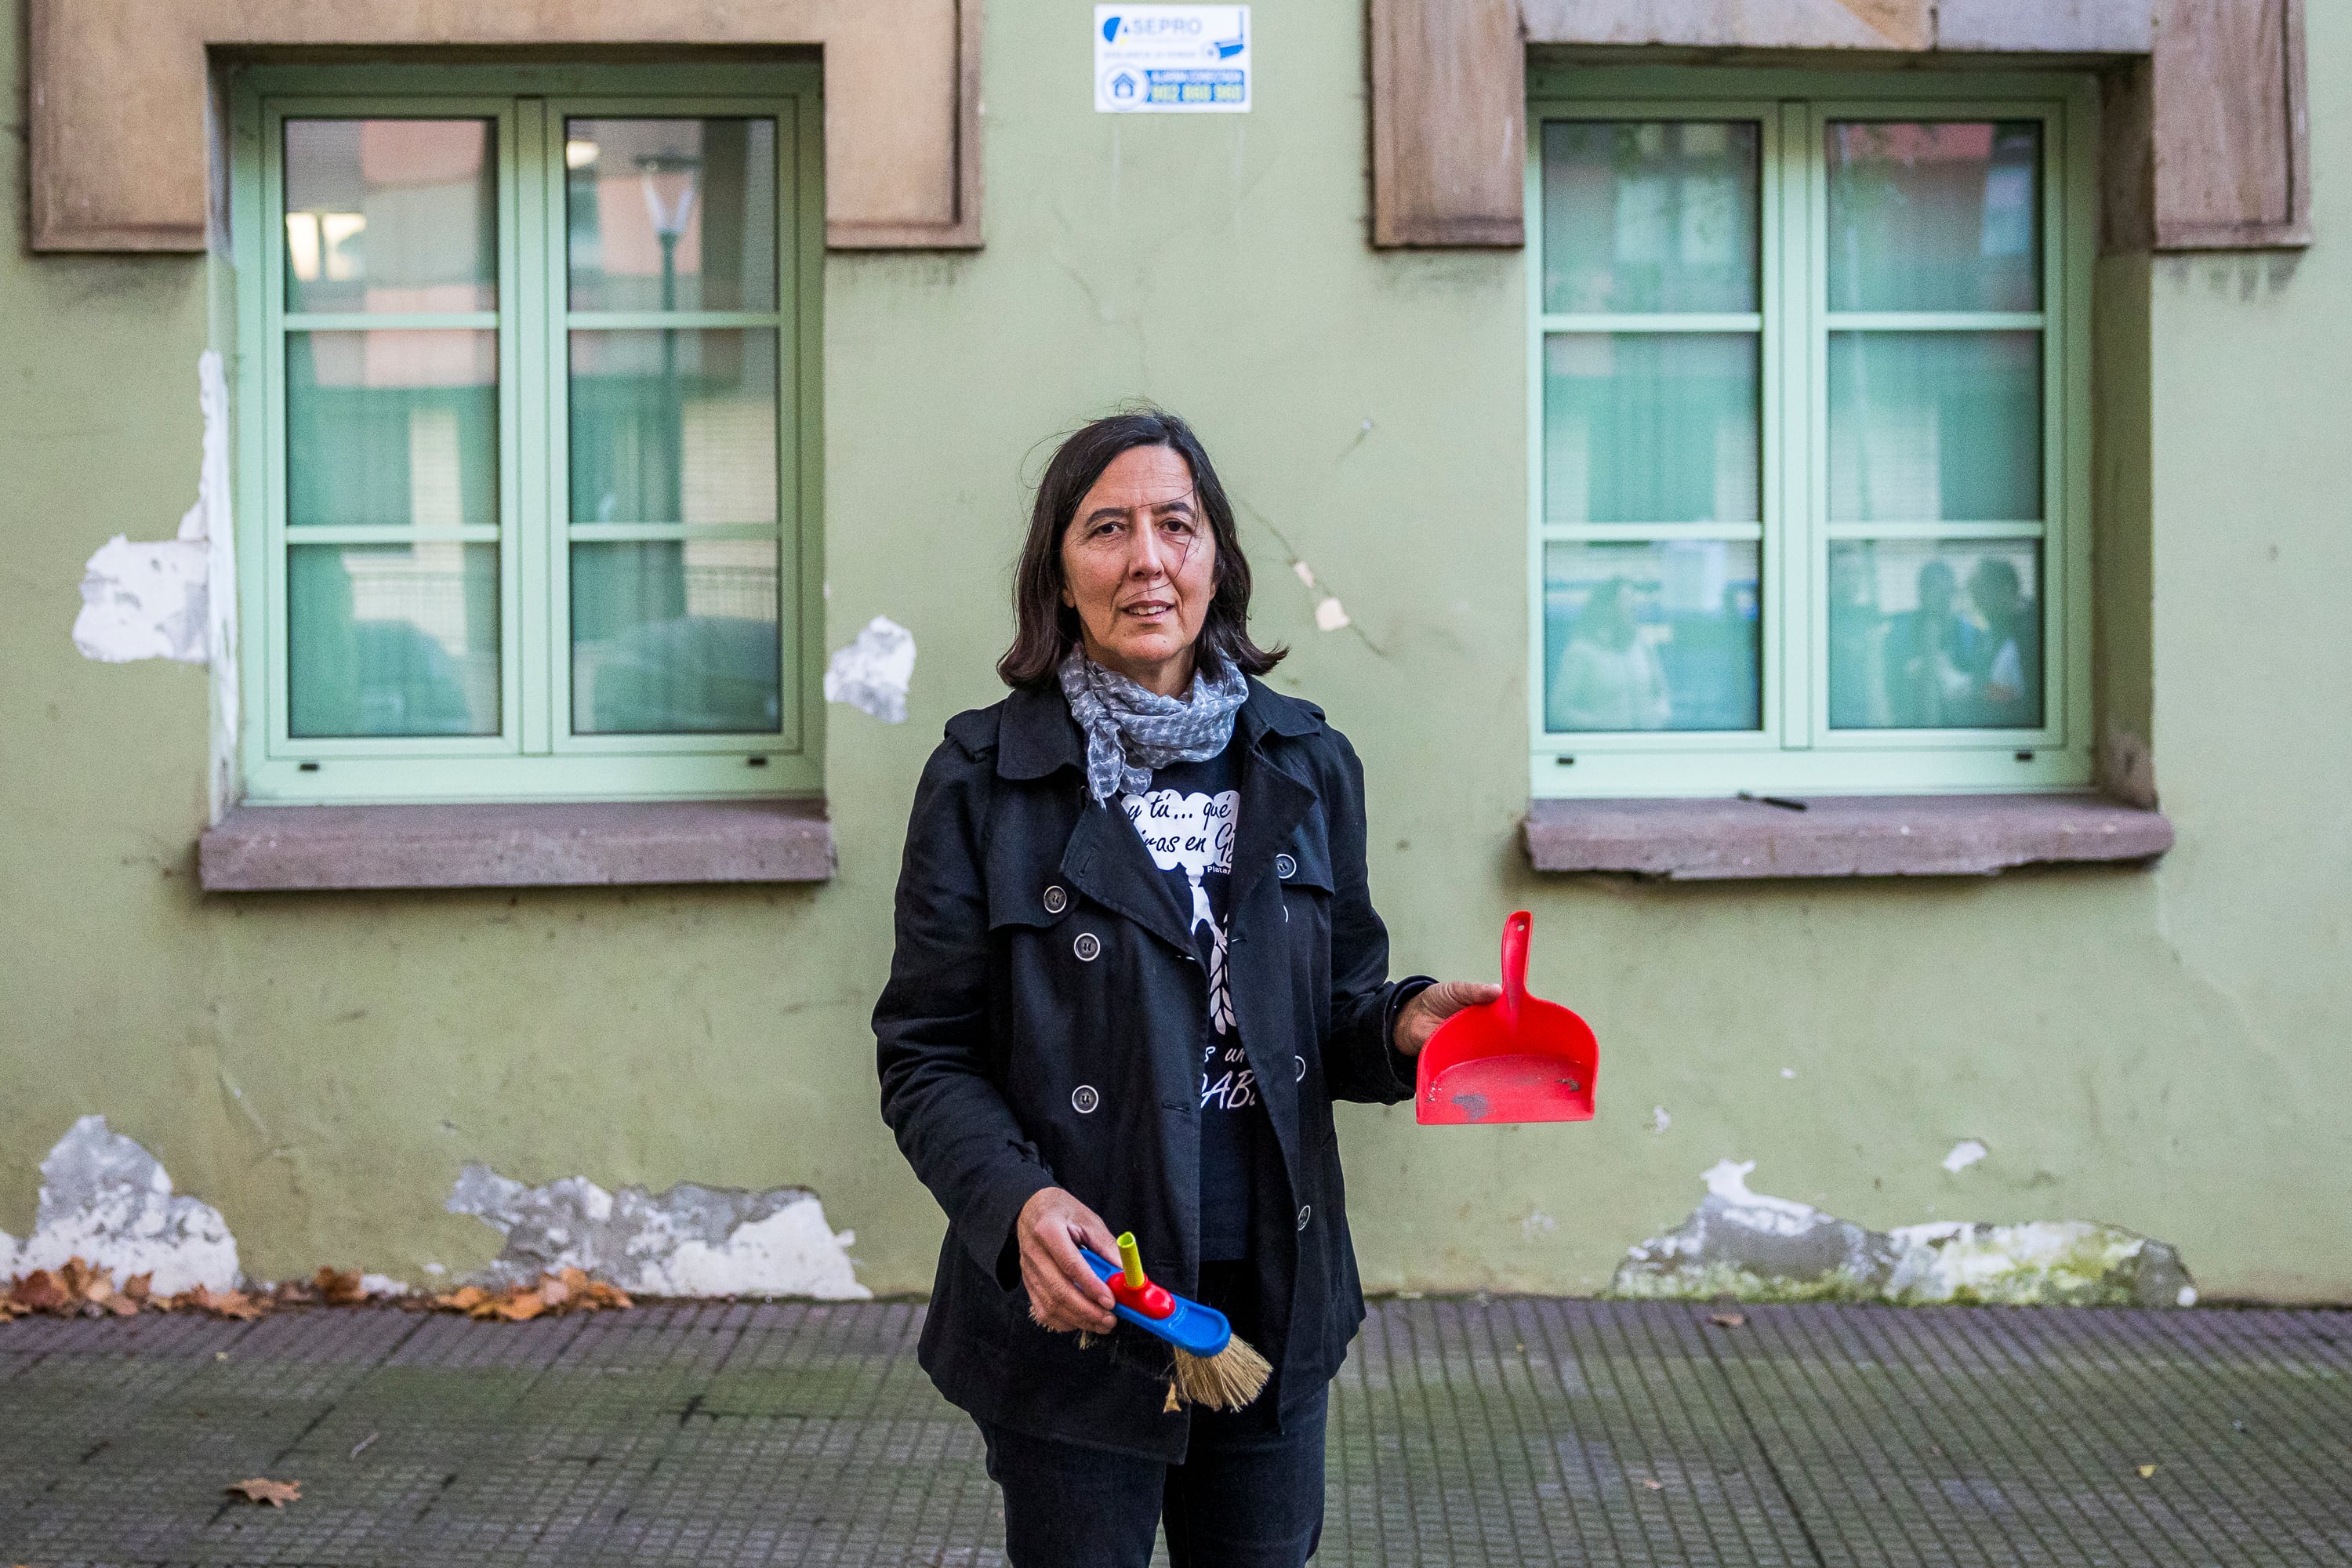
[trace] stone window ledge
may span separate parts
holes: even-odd
[[[224,891],[805,882],[829,880],[836,860],[826,808],[820,800],[289,806],[244,805],[232,810],[198,840],[199,879],[206,890]]]
[[[2026,865],[2148,862],[2173,845],[2173,828],[2162,814],[2089,794],[1804,797],[1804,810],[1740,799],[1548,799],[1532,802],[1525,825],[1526,851],[1538,872],[1627,873],[1671,880],[1987,875]]]

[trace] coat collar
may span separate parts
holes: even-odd
[[[995,764],[999,777],[1019,780],[1045,778],[1063,767],[1085,768],[1085,739],[1058,688],[1018,689],[1003,700]],[[1248,695],[1236,718],[1237,732],[1252,751],[1267,732],[1293,738],[1315,733],[1321,726],[1321,715],[1309,704],[1276,692],[1255,678],[1247,679]]]

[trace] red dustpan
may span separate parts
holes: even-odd
[[[1593,1119],[1598,1043],[1591,1028],[1570,1009],[1528,995],[1525,979],[1532,917],[1523,910],[1508,918],[1500,944],[1503,997],[1496,1003],[1462,1009],[1442,1024],[1418,1056],[1415,1116],[1423,1125],[1582,1121]]]

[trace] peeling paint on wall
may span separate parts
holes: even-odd
[[[1673,1120],[1670,1112],[1661,1105],[1654,1106],[1652,1127],[1654,1134],[1664,1134],[1671,1127]]]
[[[467,1165],[446,1205],[451,1213],[477,1215],[506,1236],[506,1247],[478,1280],[499,1286],[533,1280],[543,1271],[575,1266],[634,1293],[660,1296],[793,1296],[832,1300],[869,1299],[871,1291],[856,1281],[847,1251],[855,1233],[830,1231],[815,1193],[792,1186],[758,1193],[680,1184],[658,1195],[631,1185],[614,1194],[578,1175],[532,1188],[478,1163]]]
[[[37,1268],[57,1268],[74,1257],[112,1270],[116,1280],[152,1273],[152,1290],[157,1296],[173,1295],[199,1285],[219,1292],[236,1289],[241,1280],[236,1245],[219,1212],[192,1196],[176,1195],[165,1168],[135,1140],[110,1131],[103,1116],[91,1115],[79,1120],[43,1161],[36,1228],[23,1242],[0,1233],[0,1280]]]
[[[1942,1222],[1874,1232],[1798,1201],[1752,1193],[1746,1182],[1756,1163],[1726,1160],[1703,1173],[1708,1194],[1680,1227],[1632,1247],[1612,1281],[1612,1295],[1653,1299],[1707,1299],[1727,1294],[1747,1300],[1879,1301],[1907,1305],[1942,1303],[2191,1306],[2198,1293],[2176,1250],[2165,1243],[2097,1222],[2063,1220],[2006,1226]]]
[[[1310,592],[1319,594],[1315,607],[1315,617],[1318,629],[1328,632],[1345,628],[1352,623],[1340,601],[1334,595],[1321,590],[1317,578],[1309,565],[1302,560],[1294,560],[1293,564],[1294,573]]]
[[[1986,1145],[1979,1140],[1968,1139],[1956,1143],[1941,1162],[1942,1168],[1948,1172],[1956,1174],[1986,1158],[1989,1152]]]
[[[849,704],[887,723],[903,723],[918,650],[911,631],[879,615],[862,630],[855,641],[833,653],[823,682],[825,700]]]
[[[134,542],[117,533],[89,558],[79,588],[83,603],[72,627],[74,645],[85,657],[108,663],[158,658],[199,665],[219,657],[226,668],[226,599],[216,601],[215,560],[228,538],[227,396],[219,353],[207,350],[198,360],[203,438],[197,499],[184,515],[172,540]]]

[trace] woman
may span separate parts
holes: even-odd
[[[1141,411],[1097,420],[1066,440],[1045,470],[1016,574],[1016,640],[997,667],[1013,695],[951,721],[919,785],[898,893],[893,973],[875,1012],[884,1118],[950,1220],[919,1356],[940,1388],[982,1427],[1015,1568],[1146,1563],[1163,1513],[1174,1563],[1297,1565],[1320,1537],[1326,1391],[1363,1315],[1329,1105],[1335,1098],[1391,1103],[1412,1092],[1412,1057],[1448,1013],[1499,995],[1496,986],[1388,980],[1386,932],[1368,897],[1361,766],[1318,709],[1254,681],[1280,658],[1247,635],[1250,577],[1226,495],[1191,428],[1171,415]],[[1133,1230],[1154,1281],[1221,1308],[1276,1369],[1267,1391],[1238,1413],[1171,1406],[1168,1348],[1112,1316],[1112,1299],[1076,1249],[1114,1257],[1114,1231]]]

